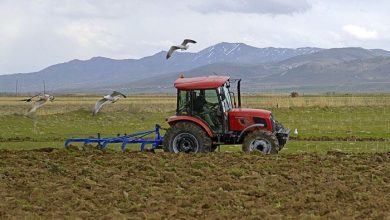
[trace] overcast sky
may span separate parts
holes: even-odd
[[[293,48],[310,46],[326,48],[354,46],[368,48],[380,48],[390,50],[390,1],[384,0],[369,1],[357,0],[201,0],[194,1],[182,0],[54,0],[0,0],[0,74],[38,71],[50,65],[76,59],[88,59],[95,56],[103,56],[117,59],[138,58],[169,49],[169,45],[181,43],[183,38],[191,38],[197,40],[197,44],[191,46],[190,51],[195,52],[220,42],[241,42],[258,47],[284,47]]]

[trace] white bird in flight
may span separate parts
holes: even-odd
[[[173,46],[171,46],[166,56],[166,59],[169,59],[172,55],[175,50],[180,49],[183,51],[183,50],[187,50],[189,46],[188,43],[197,43],[196,41],[189,39],[184,39],[184,40],[181,45]]]
[[[108,95],[106,95],[102,98],[97,101],[93,110],[93,116],[95,116],[99,111],[102,107],[104,105],[108,103],[115,103],[118,99],[119,101],[120,97],[126,98],[127,97],[123,94],[119,92],[115,91],[113,91],[112,94]]]
[[[23,101],[28,102],[32,102],[33,98],[38,97],[38,99],[32,104],[27,113],[28,114],[34,113],[40,108],[48,102],[46,101],[51,101],[51,102],[55,99],[54,96],[48,95],[49,94],[45,94],[41,96],[34,96],[28,99],[22,100]]]

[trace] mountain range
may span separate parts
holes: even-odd
[[[325,49],[312,47],[296,48],[257,48],[241,43],[229,43],[223,42],[204,49],[196,53],[186,52],[176,52],[169,60],[165,59],[166,51],[162,51],[151,56],[144,57],[140,59],[128,59],[118,60],[102,57],[95,57],[88,60],[74,60],[64,63],[52,65],[38,72],[0,75],[0,92],[11,93],[15,91],[15,84],[18,80],[19,92],[32,93],[42,91],[42,80],[45,80],[47,90],[54,93],[106,93],[110,90],[118,90],[128,93],[174,93],[173,82],[182,72],[187,77],[215,74],[220,75],[229,75],[233,78],[243,78],[243,91],[249,92],[293,91],[318,92],[390,92],[390,52],[385,50],[377,49],[351,48],[339,48]]]

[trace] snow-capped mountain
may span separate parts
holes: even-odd
[[[224,42],[207,48],[197,53],[193,61],[200,62],[209,64],[216,63],[230,63],[251,64],[278,61],[284,60],[295,56],[302,55],[311,54],[319,51],[323,49],[318,48],[308,47],[293,49],[289,48],[276,48],[272,47],[262,48],[258,48],[247,45],[243,43],[228,43]]]
[[[160,92],[159,88],[168,88],[173,91],[172,82],[179,74],[184,72],[188,76],[194,76],[214,74],[228,74],[236,78],[243,78],[249,86],[245,88],[251,91],[260,91],[268,85],[273,89],[282,88],[295,88],[307,86],[314,91],[324,90],[333,88],[340,89],[349,88],[353,89],[374,91],[378,88],[382,91],[390,89],[390,57],[390,52],[378,49],[348,48],[340,48],[326,49],[307,47],[294,49],[288,48],[258,48],[241,43],[229,43],[223,42],[204,49],[196,53],[177,51],[169,60],[165,59],[166,51],[162,51],[153,55],[137,59],[131,59],[117,60],[98,56],[88,60],[74,60],[64,63],[54,65],[37,72],[32,73],[0,75],[0,92],[13,92],[15,88],[15,82],[18,81],[21,92],[36,92],[42,90],[42,79],[46,80],[46,87],[48,91],[69,93],[81,91],[86,92],[94,92],[112,88],[118,89],[126,88],[131,92]]]
[[[140,59],[128,59],[118,60],[102,57],[95,57],[88,60],[74,60],[64,63],[52,65],[40,71],[31,73],[24,73],[5,75],[0,75],[0,92],[10,92],[14,91],[15,85],[15,81],[18,80],[22,91],[29,92],[40,91],[42,79],[46,79],[47,86],[55,90],[67,90],[96,87],[117,84],[123,82],[130,82],[142,79],[146,79],[157,75],[175,72],[181,72],[209,64],[218,63],[225,63],[250,64],[263,63],[273,61],[280,61],[294,56],[312,53],[322,49],[316,48],[300,48],[296,49],[278,48],[257,48],[241,43],[229,43],[223,42],[207,48],[196,53],[184,52],[176,52],[170,59],[166,60],[166,51],[162,51],[151,56],[144,57]]]

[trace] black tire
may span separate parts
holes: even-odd
[[[244,139],[244,140],[242,144],[242,150],[245,152],[250,153],[256,151],[262,152],[264,154],[277,154],[279,149],[278,140],[275,135],[274,136],[271,132],[259,130],[255,130],[247,135]]]
[[[191,122],[178,122],[167,130],[164,137],[163,143],[163,147],[164,151],[174,153],[178,153],[182,152],[189,153],[206,153],[211,151],[212,142],[210,138],[204,130],[199,126]]]

